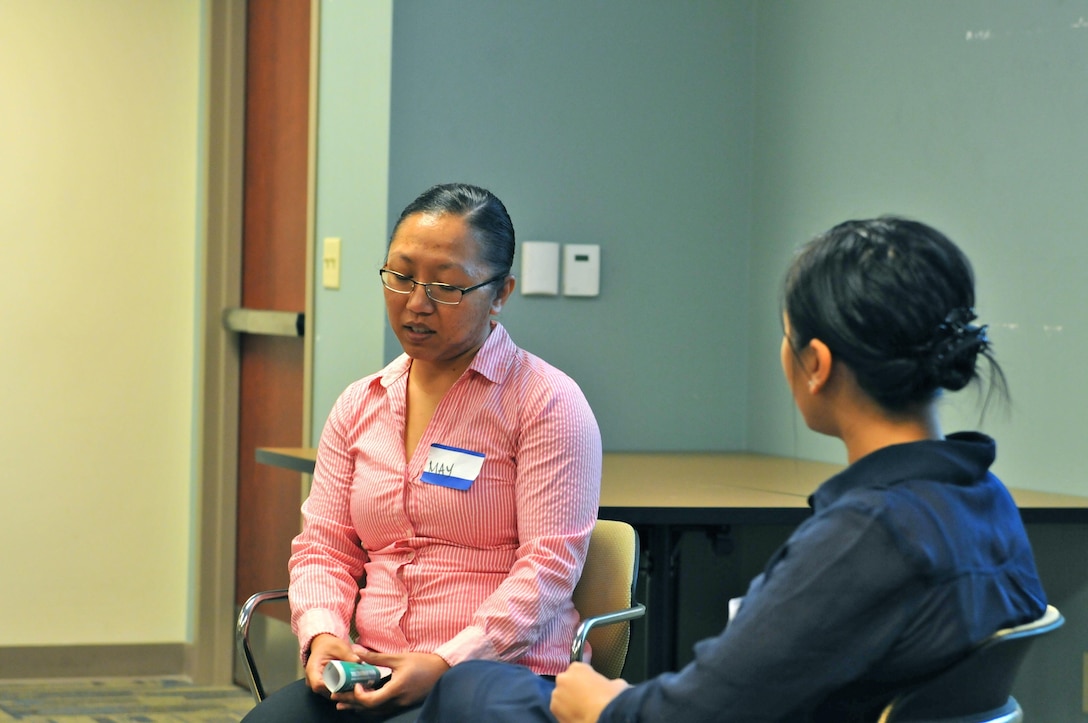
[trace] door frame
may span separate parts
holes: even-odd
[[[238,457],[239,345],[237,336],[225,330],[220,320],[223,309],[241,305],[244,156],[246,25],[248,2],[233,0],[206,0],[205,144],[202,151],[205,188],[203,279],[200,318],[203,335],[198,384],[199,396],[195,413],[198,444],[194,462],[194,570],[190,578],[191,642],[186,648],[183,673],[199,685],[224,685],[232,683],[235,656],[234,603]],[[306,266],[306,327],[313,329],[313,266],[317,125],[316,121],[319,23],[319,0],[311,0],[311,24],[307,194]],[[313,334],[304,334],[303,439],[298,443],[308,445],[311,437]]]

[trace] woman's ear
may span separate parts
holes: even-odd
[[[819,393],[827,383],[831,373],[832,361],[832,353],[825,343],[818,339],[812,339],[808,346],[810,353],[804,355],[804,366],[808,381],[807,386],[810,393],[815,394]]]
[[[490,311],[491,315],[497,315],[501,312],[502,308],[512,293],[516,284],[516,278],[512,275],[508,275],[504,281],[502,287],[492,300],[491,309]]]

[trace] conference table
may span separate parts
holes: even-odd
[[[724,452],[704,453],[676,452],[661,453],[615,452],[604,453],[599,517],[626,521],[638,529],[643,549],[643,572],[647,579],[646,622],[646,677],[677,668],[677,582],[680,560],[676,552],[682,534],[687,530],[715,528],[727,533],[735,525],[794,525],[809,517],[808,497],[825,479],[842,470],[844,465],[757,454]],[[1088,497],[1015,489],[1010,490],[1026,523],[1088,523]],[[258,448],[256,461],[312,475],[316,456],[316,448]]]

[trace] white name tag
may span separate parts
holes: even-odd
[[[434,443],[430,447],[426,464],[421,478],[423,482],[466,491],[479,475],[486,455],[481,453]]]

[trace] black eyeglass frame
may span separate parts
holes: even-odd
[[[440,282],[420,282],[396,271],[384,267],[378,270],[383,287],[394,293],[405,295],[410,294],[414,291],[416,286],[422,286],[428,299],[437,304],[450,305],[457,305],[461,303],[465,294],[506,278],[510,273],[505,272],[470,287],[460,287]],[[431,293],[431,287],[436,287],[447,290],[455,290],[461,292],[461,297],[456,301],[445,301],[434,298]],[[407,290],[400,290],[390,287],[385,280],[385,273],[391,274],[399,280],[412,283],[412,288]]]

